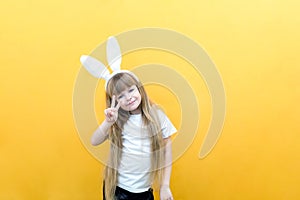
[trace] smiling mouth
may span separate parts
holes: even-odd
[[[128,106],[132,105],[136,100],[134,100],[130,102],[126,105]]]

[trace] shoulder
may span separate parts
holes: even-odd
[[[154,109],[158,120],[160,124],[161,129],[163,134],[163,138],[167,138],[168,137],[176,132],[177,132],[177,130],[165,113],[162,108],[156,105],[152,108]]]
[[[155,104],[151,106],[151,109],[154,111],[152,111],[158,120],[162,123],[166,121],[168,121],[169,123],[170,120],[168,116],[161,106],[160,106],[156,104]]]
[[[152,110],[154,114],[155,114],[159,121],[161,121],[165,118],[167,117],[165,113],[162,108],[158,105],[157,104],[153,104],[151,107]]]

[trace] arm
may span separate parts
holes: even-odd
[[[170,188],[170,181],[172,165],[172,153],[171,138],[169,137],[164,139],[165,145],[165,166],[166,164],[162,183],[160,189],[160,199],[162,200],[169,199],[167,200],[172,200],[173,198]]]
[[[102,123],[97,129],[94,133],[91,138],[91,144],[94,146],[96,146],[103,143],[108,137],[108,131],[110,127],[111,127],[113,123],[109,122],[106,120],[105,119]]]
[[[115,107],[115,96],[113,96],[112,103],[111,107],[106,109],[105,109],[104,113],[106,118],[105,119],[102,123],[97,129],[94,133],[91,138],[91,144],[95,146],[100,144],[104,142],[108,137],[108,131],[111,126],[115,123],[118,117],[118,110],[120,106],[120,101]]]

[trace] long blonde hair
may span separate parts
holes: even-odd
[[[132,86],[132,85],[136,85],[140,93],[141,97],[141,103],[140,105],[143,123],[147,127],[149,135],[151,142],[151,178],[153,181],[156,177],[158,184],[161,182],[163,175],[164,156],[165,152],[164,144],[162,136],[160,123],[158,118],[157,111],[158,107],[152,103],[151,103],[141,82],[137,80],[134,76],[129,73],[120,73],[113,76],[109,81],[107,86],[106,95],[106,101],[107,107],[111,107],[112,95],[117,95],[125,89]],[[130,113],[120,108],[118,114],[118,118],[116,122],[112,125],[109,131],[110,146],[110,150],[109,159],[106,167],[104,173],[104,184],[105,198],[108,200],[113,200],[117,183],[118,167],[120,162],[122,151],[122,139],[121,135],[124,125],[130,117]]]

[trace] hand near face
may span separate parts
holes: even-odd
[[[118,111],[120,107],[120,100],[117,105],[115,105],[116,101],[115,100],[115,95],[113,95],[112,100],[111,107],[104,110],[105,115],[106,119],[107,122],[112,123],[116,122],[116,121],[118,117]]]

